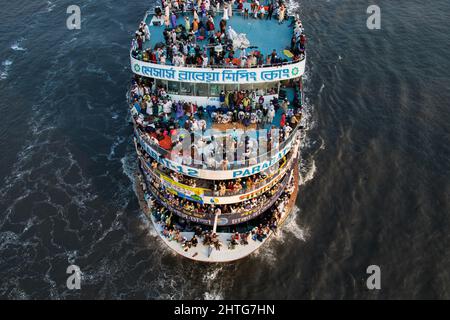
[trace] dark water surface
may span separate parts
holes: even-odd
[[[149,1],[101,0],[80,2],[83,29],[69,32],[66,27],[66,9],[73,1],[28,0],[20,4],[3,1],[0,22],[0,298],[40,298],[278,298],[450,298],[450,178],[450,60],[450,43],[448,39],[450,4],[447,0],[425,1],[376,1],[382,11],[382,30],[370,31],[366,26],[368,1],[301,0],[300,11],[309,36],[308,49],[307,95],[311,126],[305,140],[302,171],[303,185],[297,202],[299,209],[279,235],[257,255],[233,264],[205,266],[176,257],[164,247],[139,210],[133,189],[132,174],[136,167],[125,96],[130,74],[128,54],[130,38],[148,6]],[[382,274],[382,289],[373,293],[365,287],[366,267],[372,264],[380,265]],[[79,265],[84,275],[80,291],[66,289],[66,269],[69,264]]]

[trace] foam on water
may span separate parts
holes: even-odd
[[[136,171],[136,159],[132,152],[131,154],[128,154],[121,158],[122,168],[123,173],[124,173],[134,185],[135,182],[135,177],[134,175]]]
[[[50,1],[47,1],[47,12],[49,12],[53,11],[53,10],[56,6],[56,4]]]
[[[282,227],[277,233],[276,237],[275,238],[280,240],[283,241],[283,236],[284,238],[286,234],[289,234],[293,236],[297,239],[302,241],[306,241],[308,237],[308,229],[304,229],[298,224],[297,219],[297,218],[300,213],[300,208],[296,206],[293,209],[293,210],[289,216],[287,218]]]
[[[204,300],[223,300],[224,298],[221,292],[205,292],[203,296]]]
[[[203,300],[224,300],[224,293],[225,289],[233,283],[233,279],[230,274],[229,266],[221,265],[212,265],[207,267],[208,269],[203,276],[202,282],[206,290],[203,294]]]
[[[304,185],[313,179],[315,174],[317,170],[314,159],[313,158],[309,166],[302,166],[300,170],[300,174],[299,185]]]
[[[325,87],[325,85],[323,82],[319,90],[318,95],[320,95]]]
[[[125,137],[121,136],[117,136],[113,144],[111,145],[110,152],[107,158],[109,161],[113,160],[113,159],[115,155],[116,148],[125,141]]]
[[[299,14],[301,12],[300,7],[300,2],[299,4],[298,0],[288,0],[287,2],[287,6],[288,14]]]
[[[21,46],[21,42],[25,40],[25,38],[21,38],[19,39],[12,44],[10,48],[15,51],[26,51],[26,49]]]
[[[2,68],[0,74],[0,80],[4,80],[8,78],[9,72],[13,63],[13,61],[8,59],[6,60],[4,60],[1,64]]]
[[[203,282],[208,283],[215,280],[217,277],[219,273],[223,268],[222,267],[218,267],[216,268],[211,270],[205,273],[203,277]]]
[[[105,81],[105,80],[114,84],[115,86],[116,84],[116,83],[112,78],[110,74],[101,67],[91,63],[88,63],[85,70],[89,73],[95,74],[101,76],[103,81]]]

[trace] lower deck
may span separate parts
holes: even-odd
[[[188,247],[179,241],[171,240],[163,234],[165,228],[163,223],[157,221],[151,212],[148,202],[146,201],[144,192],[138,182],[136,188],[141,208],[152,223],[159,236],[168,247],[174,252],[186,258],[197,261],[214,263],[229,262],[241,259],[257,251],[263,244],[269,240],[276,231],[271,231],[262,239],[257,239],[255,235],[250,234],[247,239],[247,243],[238,242],[234,245],[230,245],[232,237],[234,233],[224,232],[218,232],[217,236],[219,244],[218,248],[211,245],[204,245],[200,236],[197,245]],[[293,188],[288,199],[283,205],[280,218],[278,222],[277,230],[280,228],[287,217],[293,210],[297,196],[298,191],[299,173],[299,169],[296,165],[291,176],[290,184]],[[195,232],[180,232],[181,237],[188,240],[193,238]]]

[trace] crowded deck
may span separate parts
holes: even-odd
[[[131,82],[128,99],[134,133],[133,139],[139,165],[138,180],[141,205],[166,244],[181,255],[199,261],[222,262],[236,260],[253,252],[274,233],[291,210],[297,193],[300,131],[303,127],[303,97],[302,76],[305,70],[305,48],[306,38],[300,17],[289,15],[283,0],[198,0],[163,0],[162,5],[147,13],[134,37],[130,53],[131,65],[134,76]]]
[[[302,108],[301,81],[288,83],[289,87],[283,89],[277,88],[277,95],[265,96],[261,89],[221,91],[218,104],[201,105],[183,100],[174,100],[178,97],[167,93],[167,85],[154,79],[135,76],[130,92],[130,106],[135,126],[135,136],[139,143],[150,155],[169,168],[181,165],[198,169],[192,176],[198,177],[199,170],[234,170],[266,163],[268,167],[282,159],[288,152],[292,144],[292,139],[301,126]]]
[[[146,182],[142,175],[138,175],[137,184],[137,190],[141,195],[141,206],[144,210],[145,214],[149,217],[159,236],[169,248],[178,254],[190,259],[203,262],[229,262],[237,260],[256,252],[270,237],[276,234],[294,206],[298,190],[298,167],[295,167],[289,177],[289,181],[283,188],[283,192],[263,215],[256,219],[239,224],[232,227],[224,228],[209,227],[197,225],[175,215],[148,192]]]

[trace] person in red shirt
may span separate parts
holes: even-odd
[[[280,120],[280,128],[284,127],[286,123],[286,115],[287,114],[283,113]]]

